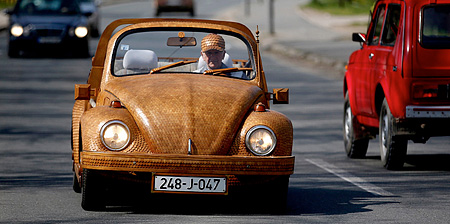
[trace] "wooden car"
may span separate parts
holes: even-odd
[[[72,118],[72,149],[75,192],[82,192],[82,207],[86,210],[104,209],[106,205],[106,189],[113,187],[117,181],[146,185],[150,194],[208,194],[229,196],[243,192],[255,193],[267,199],[271,206],[283,207],[286,201],[289,177],[294,171],[294,158],[292,154],[293,132],[291,121],[284,115],[270,109],[270,103],[288,103],[288,89],[276,89],[268,91],[257,40],[247,27],[239,23],[205,20],[181,19],[121,19],[113,22],[107,27],[100,38],[87,83],[75,85],[75,101]],[[222,54],[220,67],[215,67],[205,54]]]

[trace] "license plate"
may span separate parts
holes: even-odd
[[[39,43],[48,44],[56,44],[61,42],[61,38],[59,37],[42,37],[38,39]]]
[[[198,177],[176,176],[154,175],[154,191],[175,192],[184,192],[207,193],[226,193],[227,187],[227,181],[226,177]]]

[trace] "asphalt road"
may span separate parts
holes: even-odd
[[[77,83],[85,83],[90,67],[90,59],[66,59],[43,58],[11,59],[6,56],[6,33],[1,32],[0,40],[0,223],[229,223],[434,223],[447,223],[450,216],[450,170],[449,137],[435,138],[425,145],[409,143],[406,167],[401,171],[387,171],[380,166],[377,141],[371,141],[367,159],[351,160],[345,157],[342,139],[342,113],[343,107],[342,80],[328,77],[325,71],[316,69],[297,61],[290,61],[268,52],[261,52],[269,88],[290,87],[290,105],[274,105],[272,109],[284,113],[292,120],[294,127],[294,153],[296,157],[295,173],[291,176],[289,190],[288,209],[284,215],[265,214],[251,209],[240,211],[229,209],[233,204],[219,204],[214,200],[188,201],[158,210],[158,201],[145,201],[141,207],[118,204],[104,212],[86,212],[80,207],[81,195],[72,191],[71,151],[70,146],[70,124],[73,101],[73,86]],[[154,15],[152,7],[148,2],[139,2],[131,4],[107,6],[102,9],[104,26],[114,18],[123,17],[146,17]],[[202,18],[212,18],[215,13],[209,1],[204,1],[205,13],[197,15]],[[233,6],[237,1],[226,1],[223,6]],[[93,52],[96,44],[94,39],[91,46]],[[163,16],[186,16],[183,14],[169,15]],[[166,203],[178,203],[175,199]]]

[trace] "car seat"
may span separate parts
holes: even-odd
[[[126,75],[127,74],[148,73],[153,69],[158,67],[158,58],[154,52],[150,50],[130,50],[125,53],[123,61],[123,67],[126,71]]]
[[[231,58],[228,53],[225,53],[224,59],[221,61],[229,68],[233,67],[233,62]],[[202,56],[200,56],[198,62],[197,66],[197,70],[199,70],[204,67],[206,66],[206,62],[203,60]]]

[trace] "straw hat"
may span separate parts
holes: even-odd
[[[210,33],[212,34],[209,34],[202,39],[201,46],[202,52],[205,52],[209,50],[213,50],[224,51],[225,47],[225,42],[223,38],[219,35],[215,34]]]

